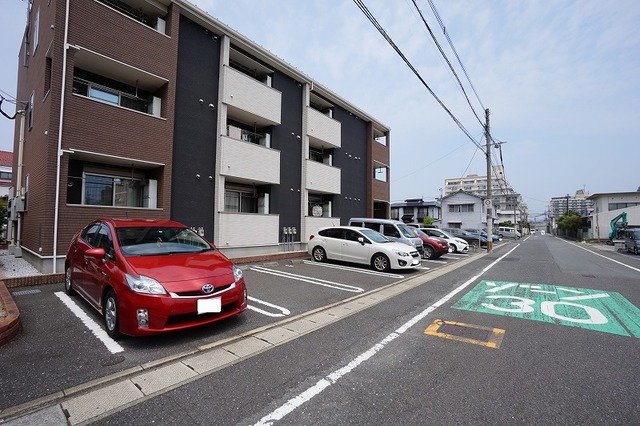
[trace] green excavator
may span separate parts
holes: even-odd
[[[627,212],[622,212],[611,220],[610,223],[611,230],[609,234],[609,240],[613,240],[617,238],[619,229],[622,228],[622,229],[626,228],[628,224],[627,219]],[[622,222],[619,225],[618,222]]]

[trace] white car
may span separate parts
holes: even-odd
[[[393,241],[376,231],[366,228],[346,226],[331,227],[321,228],[315,235],[311,235],[308,245],[308,251],[315,261],[322,262],[328,259],[371,265],[376,271],[387,271],[391,269],[409,269],[421,264],[420,255],[414,247],[401,243]]]
[[[461,238],[455,237],[440,229],[436,228],[421,228],[420,230],[432,237],[437,237],[446,239],[449,244],[453,249],[454,252],[459,253],[467,253],[469,248],[469,243]]]

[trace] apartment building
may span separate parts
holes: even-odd
[[[584,189],[578,189],[573,196],[569,195],[552,197],[549,204],[549,209],[551,217],[557,218],[568,211],[575,211],[584,217],[588,215],[593,211],[594,205],[594,198],[589,196],[589,192]]]
[[[71,236],[84,224],[98,217],[172,218],[199,230],[230,257],[275,253],[287,249],[305,249],[308,236],[324,225],[345,224],[353,216],[389,217],[389,158],[390,128],[189,2],[178,0],[34,0],[29,3],[28,18],[19,59],[18,98],[28,100],[23,116],[16,124],[14,151],[24,159],[20,165],[14,160],[11,230],[11,248],[45,272],[60,272]]]
[[[526,213],[527,208],[526,203],[523,202],[521,194],[517,193],[505,178],[503,166],[498,165],[492,166],[491,184],[492,198],[493,204],[495,208],[496,219],[498,223],[506,221],[510,221],[516,223],[526,219]],[[445,179],[444,192],[445,196],[454,194],[459,191],[463,191],[481,197],[486,197],[487,193],[487,175],[468,174],[468,176]]]

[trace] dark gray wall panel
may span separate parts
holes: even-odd
[[[171,202],[171,218],[184,223],[189,226],[202,226],[205,230],[205,237],[212,241],[214,222],[214,181],[209,180],[209,176],[215,176],[215,143],[217,131],[217,111],[220,47],[220,40],[212,33],[181,15],[179,32],[174,135]],[[212,104],[217,108],[211,109],[208,104]],[[200,179],[195,178],[199,173]]]
[[[272,87],[282,92],[282,124],[273,127],[271,148],[280,150],[281,167],[280,174],[280,185],[272,186],[270,212],[280,215],[280,239],[282,232],[282,227],[296,227],[298,231],[295,240],[300,241],[301,175],[302,141],[297,137],[302,137],[302,86],[293,79],[281,73],[276,71],[273,77]]]
[[[367,156],[366,147],[367,123],[344,109],[336,106],[332,117],[341,123],[341,149],[336,149],[333,165],[342,170],[341,183],[342,190],[340,195],[334,197],[333,210],[333,216],[341,217],[341,224],[346,225],[351,217],[361,217],[366,216],[366,183],[368,178],[367,174],[366,161]]]

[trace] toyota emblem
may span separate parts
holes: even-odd
[[[202,292],[205,294],[209,294],[213,292],[214,290],[214,286],[211,284],[206,284],[202,286]]]

